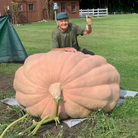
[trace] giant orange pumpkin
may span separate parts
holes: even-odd
[[[15,76],[14,83],[14,87],[16,91],[16,98],[18,103],[26,108],[27,112],[35,116],[39,116],[42,118],[49,114],[51,118],[55,114],[56,108],[56,104],[50,92],[51,89],[56,89],[56,84],[62,88],[61,96],[64,99],[59,102],[58,116],[62,119],[67,119],[68,117],[77,118],[82,118],[89,114],[96,109],[101,108],[106,112],[111,111],[115,107],[120,95],[120,87],[119,89],[120,76],[116,68],[111,65],[107,63],[106,59],[100,56],[96,55],[92,56],[81,53],[80,52],[76,53],[55,51],[51,51],[47,53],[34,54],[28,57],[25,61],[24,65],[17,70]]]

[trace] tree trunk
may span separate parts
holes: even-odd
[[[49,11],[48,0],[45,0],[46,8],[47,18],[49,21]]]
[[[49,4],[50,10],[50,19],[53,20],[54,10],[53,11],[54,1],[52,0],[50,0]]]
[[[99,0],[99,8],[101,8],[101,1]]]
[[[105,0],[105,7],[108,8],[108,0]]]

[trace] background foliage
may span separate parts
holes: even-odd
[[[108,8],[109,12],[120,12],[129,13],[127,12],[132,13],[138,13],[138,0],[80,0],[80,9],[85,9],[90,8],[88,9],[97,8]]]

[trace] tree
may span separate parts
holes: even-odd
[[[3,7],[4,15],[8,15],[7,7],[5,6]]]
[[[54,1],[52,0],[45,0],[46,9],[47,17],[48,20],[53,20],[54,10],[53,11]]]
[[[20,13],[19,8],[19,4],[15,2],[12,1],[10,5],[10,9],[12,21],[13,24],[18,24],[19,15]]]
[[[19,15],[20,13],[19,8],[19,4],[15,2],[12,1],[10,4],[9,8],[10,12],[11,22],[14,24],[18,24]],[[4,13],[6,15],[8,15],[8,11],[6,6],[3,7]]]

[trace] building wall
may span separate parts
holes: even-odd
[[[56,12],[56,13],[60,13],[61,11],[61,3],[65,3],[65,13],[66,11],[70,19],[73,18],[79,18],[79,0],[54,0],[54,3],[57,3],[59,7],[59,8]],[[44,0],[37,0],[39,1],[38,4],[38,22],[40,20],[47,19],[46,10],[45,4]],[[71,4],[72,2],[75,3],[75,7],[76,11],[75,12],[71,12]],[[55,16],[54,14],[54,16],[53,19]]]
[[[61,11],[61,3],[65,3],[65,11],[68,15],[70,19],[75,18],[79,18],[79,0],[55,0],[55,3],[57,3],[59,7],[59,10],[58,8],[57,13],[60,13]],[[71,12],[71,3],[75,3],[75,12]]]
[[[38,12],[38,21],[45,19],[47,19],[46,10],[46,8],[44,0],[37,0]]]
[[[0,11],[3,16],[3,6],[7,6],[12,2],[10,1],[16,2],[22,5],[22,11],[20,11],[19,19],[19,23],[30,22],[41,21],[39,20],[47,19],[45,4],[45,0],[2,0],[1,4],[0,5]],[[59,8],[57,11],[57,13],[61,12],[61,3],[65,3],[65,13],[66,11],[70,19],[73,18],[79,18],[79,0],[55,0],[54,2],[58,4]],[[71,12],[71,4],[72,2],[75,3],[75,12]],[[33,4],[34,6],[34,10],[29,10],[29,4]],[[54,14],[54,16],[53,19],[55,16]]]
[[[22,5],[22,11],[20,11],[19,19],[19,23],[30,22],[34,22],[38,20],[38,15],[37,12],[38,10],[37,6],[38,8],[37,4],[37,0],[14,0],[14,2],[16,2]],[[34,9],[33,10],[29,10],[29,4],[33,4]]]
[[[1,0],[0,3],[0,12],[2,17],[4,14],[4,12],[3,7],[6,6],[6,7],[10,4],[11,0]]]

